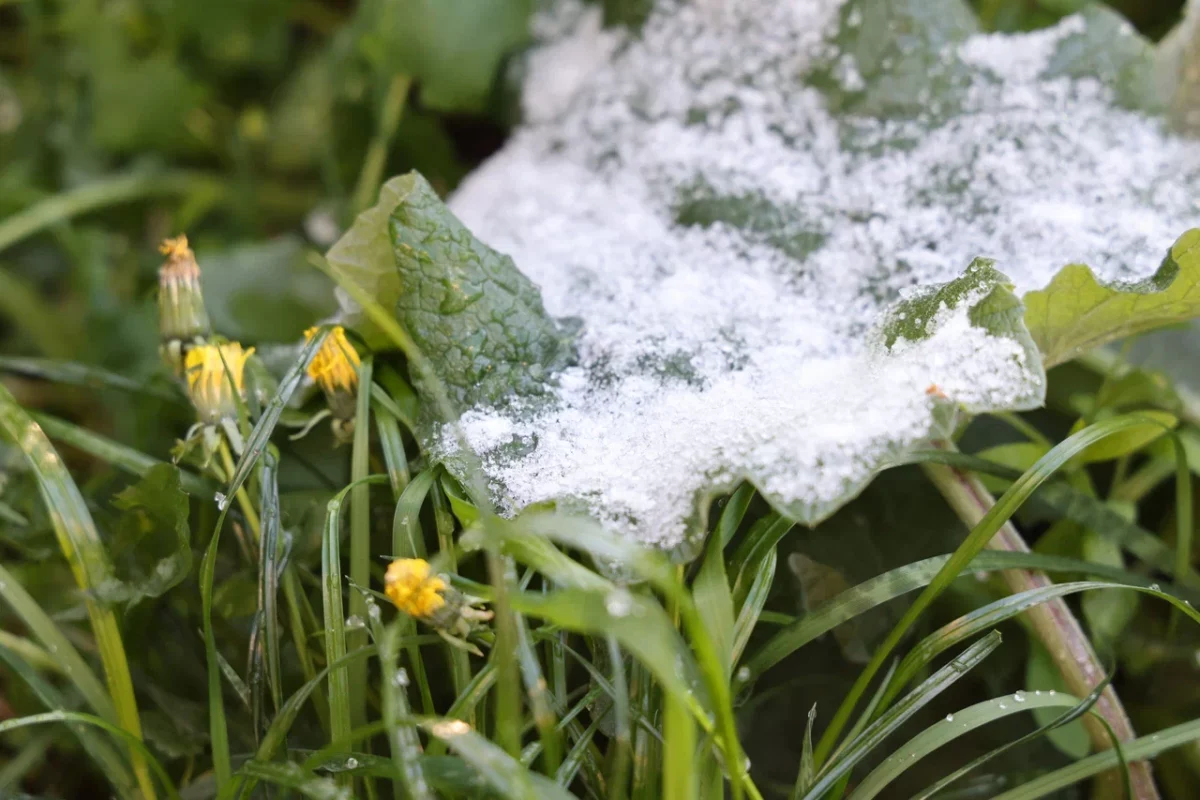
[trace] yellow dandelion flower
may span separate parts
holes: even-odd
[[[185,371],[189,396],[203,422],[214,423],[223,418],[234,418],[237,414],[237,398],[244,395],[244,370],[246,362],[254,352],[254,348],[244,350],[238,342],[216,345],[200,345],[189,350],[186,356]]]
[[[442,594],[447,588],[445,581],[439,577],[430,575],[431,568],[428,562],[422,559],[398,559],[391,562],[387,570],[385,580],[385,590],[388,597],[400,610],[416,618],[427,619],[444,606],[446,601]]]
[[[360,364],[360,358],[348,339],[342,326],[336,326],[330,331],[308,367],[308,374],[329,396],[340,392],[355,393],[357,386],[357,370]],[[311,328],[305,332],[306,341],[310,340],[317,334],[318,328]]]

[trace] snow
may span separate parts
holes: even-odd
[[[697,500],[748,475],[775,504],[807,522],[830,514],[885,462],[931,436],[932,408],[944,401],[975,411],[1032,406],[1041,401],[1042,374],[1016,343],[970,326],[966,303],[938,313],[929,339],[885,347],[876,329],[886,309],[904,295],[958,277],[975,256],[991,257],[1021,292],[1042,287],[1066,262],[1085,261],[1105,279],[1141,277],[1155,269],[1167,247],[1198,218],[1189,189],[1200,176],[1200,147],[1165,135],[1159,122],[1117,107],[1096,80],[1040,77],[1061,42],[1084,29],[1081,17],[1031,35],[973,35],[951,53],[971,74],[961,112],[948,117],[936,104],[918,119],[884,121],[830,112],[824,95],[801,80],[826,61],[844,91],[866,85],[852,56],[829,51],[839,25],[863,24],[856,8],[843,17],[842,0],[747,0],[683,4],[662,1],[639,35],[601,27],[597,7],[564,0],[540,15],[535,31],[549,41],[532,54],[524,98],[527,121],[506,147],[463,184],[450,206],[481,239],[510,256],[540,287],[549,314],[582,319],[579,364],[560,375],[552,403],[471,409],[460,421],[469,443],[480,453],[498,502],[510,513],[537,501],[569,499],[612,527],[655,546],[672,548],[686,541]],[[731,197],[779,211],[768,225],[680,224],[681,209]]]

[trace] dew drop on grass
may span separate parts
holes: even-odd
[[[736,677],[737,681],[743,683],[749,681],[751,677],[751,672],[749,668],[745,666],[743,666],[737,670]]]
[[[1024,692],[1018,690],[1013,696],[1013,700],[1018,703],[1023,703],[1026,699]]]
[[[371,621],[377,623],[381,621],[382,613],[378,604],[373,601],[368,601],[367,611]]]
[[[365,628],[365,621],[359,616],[355,614],[350,616],[345,619],[345,628],[348,630],[355,630]]]
[[[954,714],[948,714],[945,718],[946,723],[947,722],[952,722],[954,718]]]
[[[1153,591],[1161,591],[1161,586],[1157,583],[1152,583],[1149,588]]]
[[[999,703],[999,706],[998,706],[1000,710],[1004,710],[1007,709],[1007,705],[1003,703]]]
[[[228,504],[228,498],[223,492],[215,492],[214,498],[217,504],[219,510],[224,511]]]
[[[359,764],[358,760],[354,757],[348,757],[345,762],[345,769],[353,769],[358,768]]]
[[[611,616],[620,618],[626,616],[631,612],[633,605],[633,598],[626,589],[620,588],[609,593],[605,600],[605,605],[606,609]]]
[[[395,673],[392,679],[393,685],[399,688],[407,687],[410,683],[409,676],[405,668],[401,667]]]

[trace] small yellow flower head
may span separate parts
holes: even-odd
[[[244,396],[244,370],[246,362],[253,353],[255,348],[244,350],[238,342],[218,345],[205,344],[194,347],[187,352],[185,368],[188,394],[202,421],[212,424],[224,418],[231,419],[236,418],[238,406],[237,397]]]
[[[202,296],[199,267],[184,235],[173,239],[165,239],[159,249],[167,258],[159,270],[159,292],[158,301],[163,358],[178,374],[182,363],[183,354],[189,346],[209,333],[210,324]]]
[[[385,592],[397,608],[415,618],[427,619],[444,606],[446,601],[442,594],[447,588],[445,581],[437,576],[430,576],[430,564],[422,559],[398,559],[391,562],[387,570],[385,580]]]
[[[308,367],[308,375],[329,395],[342,391],[352,393],[356,391],[358,378],[357,371],[360,364],[360,358],[346,336],[343,326],[336,326],[330,331]],[[306,341],[310,340],[317,334],[318,328],[311,328],[305,332]]]
[[[360,358],[347,338],[343,327],[337,325],[328,334],[308,367],[308,374],[322,389],[331,413],[335,438],[340,442],[347,442],[352,438],[356,411],[356,396]],[[317,328],[310,328],[305,334],[307,341],[317,334]]]

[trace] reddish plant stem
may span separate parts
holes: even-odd
[[[1049,653],[1070,691],[1078,697],[1087,696],[1104,677],[1104,671],[1090,642],[1077,619],[1061,597],[1031,608],[1025,612],[1025,617],[1035,635]],[[928,463],[922,467],[963,522],[973,529],[995,503],[995,499],[976,477],[944,465]],[[1093,708],[1108,724],[1121,742],[1136,738],[1132,724],[1113,687],[1108,685]],[[1148,760],[1129,763],[1133,797],[1137,800],[1158,800],[1159,796]],[[1006,570],[1001,573],[1011,592],[1016,593],[1049,586],[1053,583],[1044,572],[1029,570]],[[1006,522],[988,544],[990,548],[1003,551],[1027,553],[1031,550],[1011,522]],[[1094,798],[1118,798],[1124,796],[1120,774],[1113,770],[1099,777],[1094,788]],[[1095,750],[1111,749],[1112,742],[1102,722],[1089,714],[1082,719]]]

